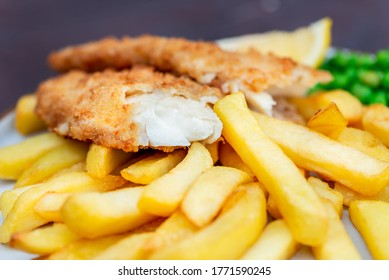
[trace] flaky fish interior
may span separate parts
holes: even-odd
[[[210,106],[216,102],[222,95],[219,89],[201,85],[183,77],[178,78],[168,74],[158,73],[147,67],[136,67],[132,69],[120,71],[108,70],[92,73],[75,70],[61,76],[42,82],[37,91],[38,103],[36,109],[37,113],[48,125],[50,129],[61,135],[84,141],[92,141],[107,147],[119,149],[130,152],[149,147],[168,151],[178,147],[186,147],[196,140],[211,144],[221,136],[222,124]]]
[[[326,82],[331,80],[331,75],[327,72],[300,65],[288,58],[280,58],[270,54],[263,54],[253,50],[246,53],[237,53],[223,50],[214,43],[210,42],[191,41],[184,39],[144,35],[136,38],[125,37],[121,39],[109,38],[77,46],[71,46],[49,55],[49,64],[56,70],[64,72],[74,69],[81,69],[87,71],[96,71],[110,67],[118,69],[128,68],[135,64],[142,64],[151,65],[162,71],[171,72],[177,75],[186,75],[202,84],[216,86],[225,94],[240,91],[245,93],[248,102],[253,108],[271,115],[275,102],[272,96],[290,96],[303,95],[307,89],[319,82]]]

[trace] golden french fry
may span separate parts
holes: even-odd
[[[238,188],[226,204],[226,208],[214,222],[181,241],[175,243],[154,252],[150,257],[152,259],[235,259],[240,257],[253,243],[257,239],[266,223],[266,206],[265,197],[260,188],[256,185],[251,184],[244,187]]]
[[[362,259],[357,249],[350,238],[341,220],[340,220],[338,212],[335,209],[330,201],[325,201],[325,203],[329,217],[330,222],[326,240],[322,244],[312,247],[312,251],[316,259],[325,260],[355,260]]]
[[[61,210],[63,205],[65,202],[73,193],[62,193],[48,192],[41,197],[36,204],[34,208],[35,212],[42,217],[49,221],[58,222],[62,222]]]
[[[362,130],[354,128],[348,127],[343,130],[338,136],[333,139],[345,145],[349,146],[365,153],[375,158],[389,162],[389,149],[377,138],[373,135],[367,131]]]
[[[195,225],[191,223],[185,215],[179,210],[169,216],[161,226],[157,228],[154,234],[150,237],[145,245],[145,249],[148,254],[152,252],[176,243],[194,234],[198,229]]]
[[[60,170],[70,167],[79,162],[85,161],[88,148],[88,145],[81,142],[70,141],[65,144],[51,150],[41,157],[22,173],[15,184],[14,188],[17,188],[38,183],[51,176]]]
[[[308,120],[307,125],[310,128],[316,131],[332,138],[340,134],[343,129],[347,127],[348,121],[344,117],[340,111],[335,103],[331,102],[330,101],[329,105],[323,108],[318,111]]]
[[[309,177],[307,180],[308,182],[314,189],[322,199],[326,199],[331,202],[334,208],[340,217],[342,217],[343,213],[343,207],[344,199],[342,194],[330,188],[328,184],[317,178],[313,177]]]
[[[143,159],[137,162],[122,170],[121,173],[122,177],[129,181],[139,184],[149,184],[156,179],[167,173],[179,163],[183,160],[186,154],[186,150],[176,150],[171,153],[158,152]]]
[[[185,194],[191,185],[200,174],[213,165],[213,161],[209,152],[202,144],[195,142],[190,147],[187,155],[182,162],[181,162],[168,173],[155,180],[150,184],[144,187],[145,188],[139,202],[139,208],[146,212],[160,216],[168,216],[177,210]]]
[[[62,220],[68,227],[81,236],[89,238],[94,238],[113,234],[122,233],[131,230],[156,218],[156,217],[143,211],[138,208],[138,203],[143,191],[143,187],[133,187],[129,188],[125,188],[110,192],[100,193],[95,192],[76,194],[67,199],[62,208],[61,212]]]
[[[209,152],[213,160],[213,164],[215,164],[219,159],[219,144],[222,140],[219,139],[213,143],[209,144],[205,144],[205,146]]]
[[[89,174],[98,178],[102,178],[110,173],[116,168],[134,156],[134,153],[127,153],[121,150],[117,150],[108,148],[95,144],[91,144],[87,155],[86,162],[86,169]]]
[[[187,216],[189,220],[199,227],[202,227],[211,222],[218,213],[229,196],[238,185],[251,182],[252,180],[248,174],[238,169],[220,166],[212,167],[199,176],[189,189],[182,202],[181,207],[182,212]]]
[[[245,253],[241,259],[246,260],[284,260],[288,259],[293,256],[299,247],[287,225],[283,219],[279,219],[271,222],[267,225],[258,239]]]
[[[36,94],[28,94],[20,97],[17,103],[15,113],[15,127],[18,132],[25,135],[42,130],[46,127],[45,123],[39,118],[35,112],[35,108],[37,101]]]
[[[24,251],[29,253],[43,255],[47,255],[55,252],[61,249],[67,245],[81,238],[73,232],[66,226],[63,224],[58,223],[47,226],[35,229],[31,231],[18,233],[12,235],[10,242],[10,246]]]
[[[278,120],[258,113],[253,113],[258,121],[258,123],[263,130],[274,142],[278,144],[287,155],[291,159],[299,166],[305,169],[314,171],[343,184],[356,191],[365,195],[374,195],[384,188],[389,183],[389,163],[379,160],[357,150],[337,142],[307,128],[287,121]]]
[[[34,185],[30,186],[28,186],[16,189],[5,191],[0,195],[0,210],[4,220],[11,210],[15,202],[20,195],[26,191],[36,186]]]
[[[128,234],[121,235],[113,235],[90,240],[88,239],[84,239],[78,240],[70,244],[58,251],[52,254],[47,257],[48,260],[91,260],[99,254],[122,239],[128,236]]]
[[[384,260],[389,260],[389,226],[388,222],[389,216],[389,203],[380,201],[355,201],[350,203],[349,212],[351,220],[354,225],[360,233],[366,243],[373,258]]]
[[[332,90],[334,91],[323,92],[312,95],[308,97],[295,98],[289,99],[297,108],[300,114],[307,120],[311,118],[318,110],[327,106],[332,102],[336,104],[342,114],[348,122],[353,124],[359,122],[362,116],[363,107],[360,101],[355,97],[346,91],[342,90]]]
[[[18,178],[22,173],[26,169],[32,165],[37,159],[50,150],[63,144],[68,141],[59,137],[53,133],[46,133],[40,135],[34,136],[23,141],[17,144],[0,148],[0,179],[7,179],[14,180]]]
[[[146,258],[146,252],[144,246],[153,235],[153,233],[140,233],[136,234],[133,234],[120,240],[99,253],[92,259],[96,260],[140,260]]]
[[[232,167],[241,170],[246,173],[250,175],[253,178],[255,178],[255,174],[253,172],[243,161],[231,146],[231,145],[226,142],[224,143],[219,145],[219,155],[220,161],[223,166]]]
[[[282,214],[279,211],[275,201],[274,200],[272,196],[269,196],[267,200],[267,210],[269,214],[269,215],[275,219],[280,219],[282,218]]]
[[[247,107],[243,94],[237,93],[225,97],[217,102],[213,108],[223,123],[223,135],[226,139],[263,184],[275,201],[279,210],[293,233],[297,241],[309,245],[313,245],[320,244],[325,237],[328,224],[328,217],[320,199],[309,185],[296,166],[281,150],[278,146],[269,139],[262,130],[258,122],[251,113]]]
[[[338,192],[343,195],[344,199],[344,202],[343,202],[345,206],[349,206],[351,202],[361,200],[373,200],[389,202],[389,186],[386,187],[381,191],[375,195],[371,196],[365,196],[354,191],[339,183],[335,183],[334,186],[334,191]]]
[[[123,178],[115,176],[108,176],[102,179],[93,178],[87,174],[82,172],[73,172],[52,179],[44,183],[39,184],[24,192],[18,197],[9,213],[0,227],[0,243],[7,243],[13,234],[34,229],[49,222],[34,211],[35,205],[44,194],[48,192],[75,192],[87,189],[93,186],[93,188],[100,187],[101,190],[110,190],[115,189],[123,185],[125,181]]]
[[[363,115],[362,119],[362,123],[363,129],[369,132],[379,139],[381,142],[387,146],[389,146],[389,108],[384,105],[380,104],[375,104],[367,107]]]

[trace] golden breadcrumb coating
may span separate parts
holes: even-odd
[[[186,75],[202,84],[209,84],[220,87],[224,93],[230,93],[234,91],[238,91],[259,93],[263,91],[269,91],[273,94],[292,95],[300,95],[305,93],[303,89],[309,88],[318,82],[328,82],[332,76],[327,72],[300,65],[288,58],[280,58],[270,54],[262,54],[253,50],[246,53],[235,53],[222,50],[214,43],[188,40],[179,38],[170,38],[145,35],[133,38],[127,37],[120,39],[111,37],[77,46],[71,46],[53,53],[49,57],[49,64],[56,70],[64,72],[74,69],[81,69],[87,71],[96,71],[108,68],[122,69],[130,67],[135,64],[142,64],[151,65],[162,71],[174,72],[179,75]],[[280,91],[279,88],[287,88],[287,90]]]
[[[146,95],[155,92],[171,96],[180,96],[197,101],[208,98],[216,100],[222,96],[218,89],[201,85],[183,77],[178,78],[168,74],[159,73],[148,67],[136,67],[131,70],[124,70],[119,72],[112,70],[107,70],[90,74],[79,70],[74,70],[64,75],[47,80],[40,85],[37,91],[38,103],[36,109],[37,114],[45,121],[50,129],[61,135],[84,141],[90,141],[107,147],[119,149],[129,152],[136,151],[140,148],[151,147],[168,151],[175,147],[154,147],[150,145],[139,145],[140,132],[139,124],[134,121],[134,104],[128,102],[129,98],[139,95]]]

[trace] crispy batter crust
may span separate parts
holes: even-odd
[[[225,83],[237,82],[249,90],[256,92],[260,92],[274,86],[281,87],[296,86],[310,87],[318,82],[328,82],[331,78],[329,73],[300,65],[288,58],[280,58],[270,54],[263,54],[253,51],[246,53],[234,53],[221,50],[216,44],[208,42],[196,42],[178,38],[168,38],[145,35],[133,38],[127,37],[120,39],[111,37],[77,46],[71,46],[53,53],[49,57],[49,63],[51,67],[59,71],[64,72],[74,69],[81,69],[87,71],[96,71],[110,67],[118,69],[128,68],[135,64],[145,64],[154,66],[163,71],[168,71],[183,75],[187,75],[199,82],[205,84],[211,83],[221,87]],[[223,88],[224,92],[233,91],[231,89]]]
[[[118,72],[111,70],[89,74],[79,70],[75,70],[61,76],[47,80],[40,85],[37,91],[38,103],[36,109],[37,114],[48,124],[49,128],[58,134],[83,141],[90,141],[111,148],[121,149],[128,152],[137,151],[141,148],[148,148],[137,145],[139,133],[137,124],[133,120],[133,105],[126,102],[126,97],[138,94],[146,94],[157,91],[172,95],[178,95],[197,100],[206,96],[221,97],[221,93],[218,89],[200,85],[186,78],[177,78],[172,75],[154,72],[152,68],[146,67],[136,67],[131,70],[125,70]],[[172,150],[176,147],[152,147],[167,151]]]

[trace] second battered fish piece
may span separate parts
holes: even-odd
[[[160,70],[188,76],[202,84],[217,86],[226,94],[238,91],[244,92],[248,102],[254,108],[271,115],[272,108],[275,103],[270,95],[301,95],[305,93],[306,89],[314,85],[318,82],[328,82],[332,76],[327,72],[313,69],[296,63],[288,58],[280,58],[270,54],[264,54],[254,51],[250,51],[246,53],[236,53],[223,50],[214,43],[188,40],[179,38],[170,38],[146,35],[138,37],[125,37],[121,39],[113,38],[107,38],[102,40],[81,45],[68,47],[53,53],[49,57],[49,62],[52,68],[62,72],[74,69],[80,69],[88,71],[101,70],[110,67],[118,69],[128,68],[135,64],[145,64],[154,66]]]
[[[215,103],[222,95],[218,89],[198,84],[186,78],[177,78],[169,74],[164,74],[147,67],[137,67],[131,70],[124,70],[119,72],[111,70],[89,74],[79,70],[75,70],[61,76],[47,80],[40,85],[37,91],[38,102],[36,109],[37,114],[45,121],[50,129],[61,135],[84,141],[90,141],[107,147],[119,149],[130,152],[149,147],[169,151],[177,147],[186,147],[196,140],[211,144],[221,136],[222,124],[209,105]]]

